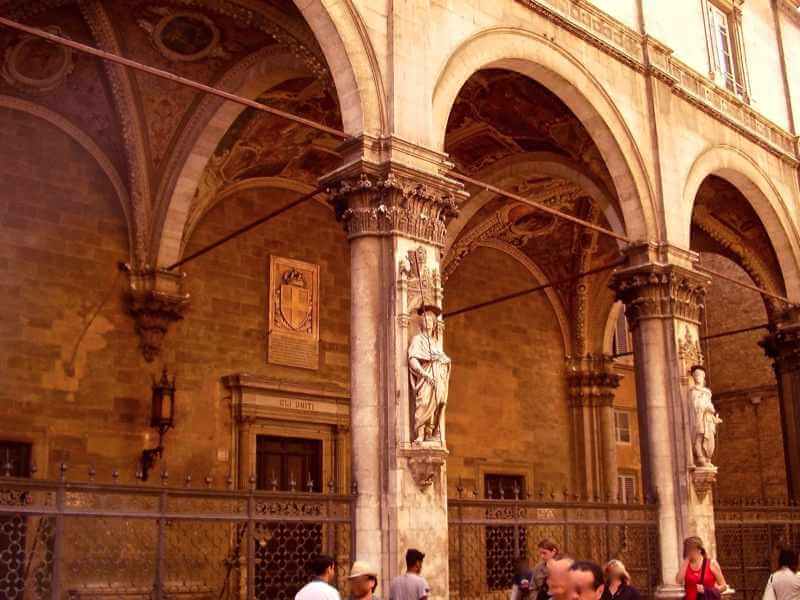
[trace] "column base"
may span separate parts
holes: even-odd
[[[681,600],[685,595],[684,586],[676,584],[664,584],[656,590],[655,598],[658,600]]]

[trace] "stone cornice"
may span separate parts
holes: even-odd
[[[406,166],[393,163],[373,164],[363,161],[358,161],[322,179],[320,184],[326,187],[338,218],[342,223],[349,239],[364,236],[384,236],[397,235],[439,247],[445,247],[447,221],[458,214],[458,200],[465,195],[460,184],[439,176],[414,170]]]
[[[671,49],[649,36],[644,36],[618,21],[584,0],[515,0],[606,53],[610,56],[637,71],[654,77],[669,85],[673,93],[768,151],[796,167],[800,162],[800,145],[798,138],[760,114],[736,96],[725,90],[674,57]]]

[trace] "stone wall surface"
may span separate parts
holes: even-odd
[[[549,488],[560,489],[569,482],[571,448],[563,345],[555,315],[544,294],[538,293],[452,318],[446,322],[445,347],[453,362],[448,412],[448,476],[451,489],[458,485],[459,477],[467,491],[483,485],[478,479],[484,473],[511,473],[524,476],[529,489]],[[531,277],[518,263],[505,254],[489,248],[480,248],[467,258],[447,281],[445,289],[446,310],[451,310],[519,290],[531,284]]]

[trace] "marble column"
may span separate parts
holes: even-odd
[[[628,250],[629,265],[615,273],[610,286],[624,303],[634,342],[637,399],[642,447],[643,474],[646,494],[656,498],[659,505],[658,513],[662,584],[656,595],[661,598],[681,598],[684,590],[673,583],[682,557],[682,539],[690,535],[700,535],[713,556],[715,541],[713,506],[710,488],[715,470],[694,468],[691,450],[691,428],[688,402],[689,368],[703,361],[698,340],[699,325],[708,279],[692,269],[698,257],[695,253],[666,246],[645,244]]]
[[[573,438],[577,443],[573,478],[576,485],[576,491],[582,496],[589,499],[615,500],[617,495],[617,467],[613,404],[615,390],[619,385],[621,376],[613,372],[613,359],[609,356],[588,355],[577,358],[570,358],[567,363],[567,375],[573,424]]]
[[[420,319],[415,309],[423,302],[441,307],[442,295],[439,264],[446,233],[446,223],[457,212],[457,200],[462,193],[459,185],[436,174],[440,168],[425,170],[392,160],[396,150],[392,141],[361,140],[344,151],[346,165],[322,179],[351,243],[351,430],[352,476],[358,487],[356,511],[356,558],[372,562],[380,571],[381,589],[387,589],[391,579],[404,571],[404,554],[411,546],[426,553],[424,573],[432,589],[430,599],[445,599],[449,593],[446,463],[446,443],[414,443],[413,422],[414,398],[410,391],[407,354],[411,337],[419,331]],[[445,157],[427,153],[427,167]],[[359,150],[361,155],[347,157],[351,150]]]
[[[773,319],[769,333],[761,343],[767,355],[772,359],[778,386],[781,420],[787,478],[787,491],[790,499],[800,500],[800,308],[791,308]]]

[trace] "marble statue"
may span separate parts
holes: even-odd
[[[691,369],[692,383],[689,388],[689,394],[690,406],[693,412],[693,452],[695,464],[701,467],[713,466],[711,460],[715,452],[718,425],[722,423],[711,400],[712,392],[706,385],[706,373],[704,367],[696,366]]]
[[[421,330],[411,340],[408,351],[408,361],[410,384],[415,401],[414,424],[415,443],[430,442],[438,442],[444,445],[444,418],[447,401],[451,363],[449,358],[444,352],[439,323],[440,308],[432,304],[424,304],[418,311],[421,316]]]

